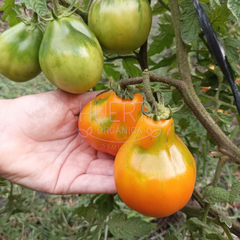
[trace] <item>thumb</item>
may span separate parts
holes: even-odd
[[[56,90],[62,95],[61,97],[64,102],[69,106],[69,108],[73,113],[75,115],[79,114],[80,112],[87,103],[93,99],[100,93],[103,91],[84,92],[86,93],[77,94],[73,94],[69,93],[59,90]]]

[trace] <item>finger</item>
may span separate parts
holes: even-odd
[[[67,194],[112,194],[117,193],[117,191],[115,185],[114,178],[111,176],[96,175],[88,174],[78,176],[72,184]]]
[[[96,159],[98,160],[91,161],[87,170],[86,173],[87,174],[103,175],[112,176],[113,174],[113,169],[114,161],[109,159]]]
[[[77,94],[73,94],[58,90],[62,100],[67,104],[69,108],[73,113],[75,115],[79,114],[82,109],[86,104],[97,96],[101,91],[85,92],[86,93]]]

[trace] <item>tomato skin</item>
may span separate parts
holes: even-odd
[[[174,132],[174,123],[172,119],[168,120],[153,121],[151,118],[142,115],[138,122],[134,131],[127,141],[123,145],[120,149],[116,157],[114,165],[114,177],[117,190],[119,195],[126,205],[132,209],[145,215],[155,217],[165,217],[170,215],[179,210],[187,204],[193,192],[196,178],[196,165],[193,157],[185,145],[181,140]]]
[[[135,94],[133,100],[128,100],[130,99],[123,100],[119,97],[112,91],[109,91],[98,96],[87,104],[85,105],[80,114],[78,124],[80,133],[87,142],[95,149],[99,151],[108,153],[115,156],[122,145],[127,139],[133,131],[136,125],[137,121],[141,115],[141,105],[143,100],[141,94]]]
[[[40,48],[39,57],[41,68],[48,80],[61,89],[71,93],[79,93],[86,92],[97,84],[101,76],[103,68],[103,55],[102,50],[98,41],[94,34],[89,29],[87,25],[81,20],[76,17],[62,17],[48,23],[46,29],[42,43]]]
[[[88,24],[90,28],[96,35],[104,51],[112,53],[121,54],[128,53],[135,50],[142,45],[146,41],[150,31],[152,19],[151,15],[151,11],[148,0],[94,0],[90,8],[88,18]]]
[[[30,30],[30,26],[25,24],[21,22],[18,24],[7,30],[0,35],[0,73],[11,80],[17,82],[22,82],[27,81],[37,76],[41,71],[39,63],[38,56],[39,50],[43,35],[40,29],[36,27],[32,30]]]

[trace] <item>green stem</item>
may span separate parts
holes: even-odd
[[[178,230],[173,234],[177,236],[179,234],[187,227],[184,225],[178,229]]]
[[[57,16],[59,16],[61,13],[61,8],[59,4],[58,0],[52,0],[53,4],[54,12],[56,15]]]
[[[220,177],[220,175],[225,164],[229,161],[229,157],[225,156],[224,156],[220,158],[218,162],[214,176],[212,183],[213,186],[216,187]]]
[[[166,10],[170,11],[170,9],[166,3],[162,0],[158,0],[158,1]]]
[[[76,7],[74,7],[71,9],[76,11],[74,12],[79,15],[81,17],[82,17],[83,20],[86,24],[88,21],[88,13],[79,9],[76,10]],[[64,0],[59,0],[59,4],[67,8],[71,5],[72,4],[70,4]]]
[[[31,22],[33,23],[37,23],[38,21],[38,16],[36,12],[33,12],[33,14],[31,18]]]
[[[207,203],[205,206],[203,215],[202,220],[205,224],[206,223],[209,211],[211,204]],[[205,238],[205,227],[202,227],[202,237]]]
[[[86,231],[83,237],[83,239],[87,239],[87,237],[90,231],[93,226],[96,219],[94,216],[91,220],[91,222],[90,222]]]
[[[234,238],[233,238],[229,229],[226,225],[227,224],[222,223],[221,225],[224,231],[229,239],[230,240],[234,240]]]
[[[88,5],[87,8],[87,12],[89,12],[89,10],[93,1],[94,0],[90,0]]]
[[[215,98],[215,97],[210,96],[203,93],[199,93],[199,95],[203,97],[211,100],[215,102],[217,103],[215,104],[219,104],[219,106],[223,105],[228,107],[236,109],[236,106],[228,103],[226,103],[220,100]]]
[[[153,110],[155,110],[157,107],[157,103],[152,92],[150,82],[150,78],[149,73],[148,71],[144,71],[143,74],[143,85],[144,91],[146,98],[147,102],[149,103]]]
[[[10,187],[11,185],[10,190],[10,196],[13,196],[13,183],[11,181]]]

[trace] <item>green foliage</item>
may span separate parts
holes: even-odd
[[[232,204],[235,200],[236,202],[236,200],[240,193],[240,179],[237,180],[233,182],[229,197],[229,203]]]
[[[204,228],[206,232],[206,233],[210,234],[221,235],[221,234],[223,231],[218,228],[215,228],[214,225],[213,225],[209,223],[205,223],[197,218],[193,218],[189,219],[186,223],[187,227],[193,231],[201,230],[201,228]]]
[[[229,200],[229,193],[228,191],[224,189],[219,187],[215,187],[211,185],[208,186],[204,188],[202,193],[205,201],[211,204],[215,204],[217,202],[228,202]]]
[[[111,214],[108,222],[109,230],[113,235],[115,237],[118,239],[131,239],[135,236],[136,236],[140,237],[148,234],[155,226],[152,224],[146,222],[139,218],[133,217],[129,218],[124,214]]]
[[[190,0],[183,0],[181,4],[182,7],[184,7],[184,10],[180,18],[178,19],[182,21],[181,28],[181,34],[182,38],[185,43],[189,43],[198,38],[199,34],[201,31],[201,29],[200,24],[198,19],[197,14],[192,1]],[[202,3],[202,6],[207,15],[209,15],[208,7],[206,4]]]
[[[218,4],[214,11],[211,12],[210,17],[210,21],[215,31],[222,32],[220,33],[226,34],[226,22],[228,21],[229,15],[230,14],[228,10],[227,5],[218,6]]]
[[[162,14],[166,12],[167,10],[158,2],[160,1],[157,1],[152,8],[152,14],[155,15]]]
[[[10,26],[14,26],[15,25],[19,22],[16,16],[17,16],[17,15],[14,9],[16,5],[15,4],[15,0],[4,0],[4,3],[0,8],[1,11],[4,11],[4,13],[2,17],[2,21],[5,21],[7,19],[8,22]]]
[[[230,11],[231,11],[233,15],[237,20],[240,25],[240,2],[238,1],[233,0],[229,0],[228,3],[228,7]]]
[[[129,76],[133,78],[136,77],[138,77],[142,75],[142,73],[139,67],[136,66],[138,62],[136,61],[138,60],[132,59],[123,59],[122,61],[123,67],[126,71]]]
[[[127,217],[126,214],[119,211],[119,206],[115,203],[114,199],[114,195],[101,194],[103,195],[94,195],[91,200],[89,206],[81,206],[74,210],[73,215],[77,214],[77,215],[85,220],[89,223],[88,228],[92,235],[91,239],[100,239],[102,234],[102,230],[107,227],[114,238],[119,239],[119,238],[124,239],[132,239],[136,236],[140,237],[148,234],[156,225],[145,221],[139,217]]]
[[[30,9],[37,13],[37,14],[41,16],[46,15],[47,11],[47,3],[46,1],[38,0],[20,0],[21,3],[25,5],[27,9]]]
[[[159,28],[158,31],[162,34],[152,37],[153,42],[151,44],[148,52],[148,56],[153,56],[153,55],[161,53],[165,48],[170,48],[172,44],[174,36],[174,32],[172,24],[159,24]]]
[[[116,66],[114,64],[110,63],[105,63],[104,65],[104,69],[105,73],[109,76],[107,77],[111,77],[116,80],[119,80],[120,76],[120,72],[116,70]]]

